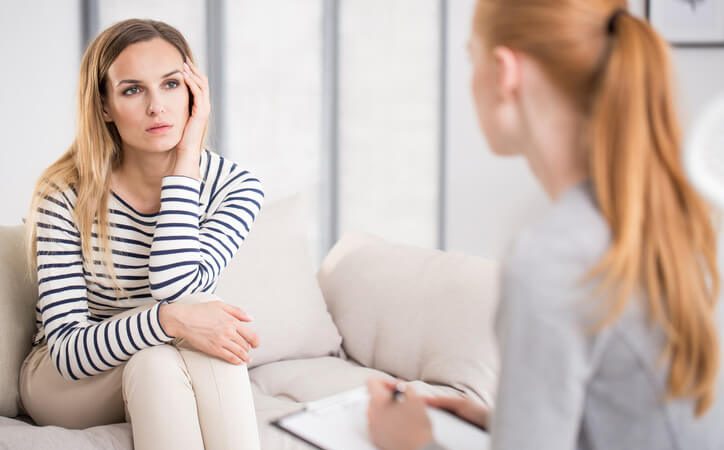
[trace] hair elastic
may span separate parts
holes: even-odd
[[[617,24],[619,17],[623,15],[628,13],[625,8],[617,8],[611,15],[607,23],[607,31],[610,36],[615,33],[617,28]]]

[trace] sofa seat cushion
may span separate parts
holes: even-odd
[[[301,360],[291,360],[272,363],[257,367],[250,371],[250,377],[253,384],[261,390],[264,394],[291,401],[303,403],[317,400],[365,385],[368,379],[373,377],[393,379],[393,377],[381,371],[361,366],[355,362],[336,357],[321,357]],[[432,385],[418,380],[410,383],[417,391],[426,395],[460,395],[458,391],[448,386]]]
[[[261,448],[265,450],[306,450],[314,448],[271,425],[270,421],[302,409],[303,404],[284,398],[279,398],[266,394],[256,385],[252,383],[252,390],[254,398]]]
[[[269,424],[273,420],[303,408],[303,402],[313,401],[364,385],[369,377],[392,378],[383,372],[363,367],[353,362],[334,357],[321,357],[312,359],[280,361],[253,368],[250,372],[261,441],[263,449],[286,450],[308,450],[312,447]],[[410,382],[417,392],[427,395],[460,395],[457,391],[449,387],[432,385],[419,381]]]
[[[0,416],[0,448],[6,448],[16,450],[44,449],[49,450],[95,450],[99,449],[108,450],[133,450],[131,429],[129,423],[121,423],[94,427],[83,430],[73,430],[52,426],[39,427],[20,420]]]

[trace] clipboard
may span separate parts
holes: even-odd
[[[304,409],[284,416],[271,422],[271,425],[319,450],[376,450],[370,441],[367,429],[366,413],[369,399],[367,387],[361,387],[306,404]],[[433,426],[433,434],[437,442],[443,446],[452,450],[486,450],[489,446],[489,437],[487,432],[479,427],[444,410],[428,407],[427,411]]]

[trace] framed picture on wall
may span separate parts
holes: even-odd
[[[677,46],[724,46],[724,0],[646,0],[646,17],[655,29],[671,44]]]

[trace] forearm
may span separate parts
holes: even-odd
[[[161,194],[161,205],[149,257],[149,278],[151,293],[157,301],[172,301],[184,294],[195,292],[202,283],[208,282],[208,276],[204,276],[206,268],[202,263],[202,253],[199,237],[199,209],[200,181],[184,176],[170,176],[163,179]]]
[[[48,339],[51,356],[62,376],[70,381],[93,376],[119,366],[140,350],[171,341],[174,337],[167,335],[159,321],[159,304],[153,307],[119,319],[110,319],[89,327],[86,322],[71,321],[58,328]],[[46,325],[51,318],[46,316],[44,321]]]
[[[177,176],[185,176],[197,180],[201,179],[199,162],[200,156],[200,151],[177,151],[176,160],[172,175]]]
[[[206,180],[206,186],[211,187],[211,194],[203,196],[207,201],[205,212],[200,205],[201,183],[188,177],[166,177],[163,182],[161,196],[161,209],[154,236],[149,263],[149,274],[152,295],[158,300],[172,301],[183,295],[206,291],[212,288],[222,272],[240,248],[261,208],[263,197],[260,182],[246,171],[242,171],[234,165],[224,167],[223,161],[210,172],[215,174],[213,179]],[[201,221],[204,212],[207,216]]]
[[[162,303],[159,307],[159,323],[167,335],[176,338],[183,338],[183,324],[182,311],[183,305],[176,303]]]

